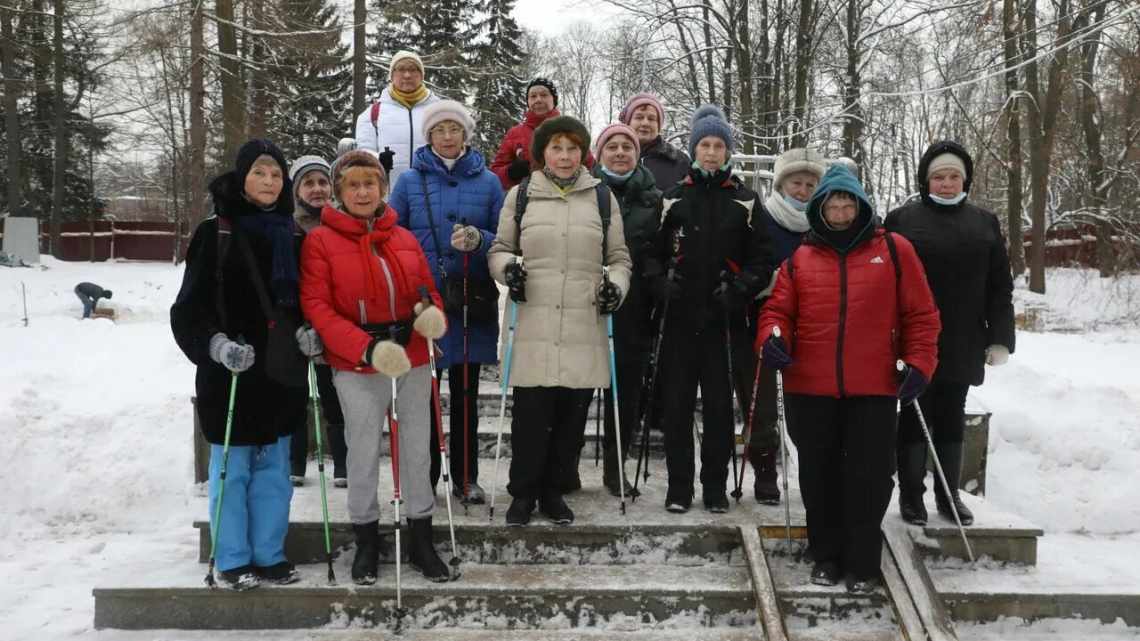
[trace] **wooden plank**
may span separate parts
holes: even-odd
[[[889,547],[884,540],[881,561],[881,570],[886,588],[891,600],[899,625],[899,634],[898,638],[902,641],[926,641],[927,637],[922,621],[917,611],[912,597],[903,579]]]
[[[915,545],[901,521],[888,519],[883,522],[882,529],[888,550],[892,556],[924,627],[927,638],[931,641],[958,641],[949,613],[935,588],[926,568],[917,552]]]
[[[757,527],[744,525],[740,527],[741,536],[752,579],[761,624],[767,641],[784,641],[788,639],[779,605],[773,580]]]

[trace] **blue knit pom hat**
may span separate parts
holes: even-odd
[[[727,148],[727,153],[731,156],[734,150],[734,139],[731,127],[727,121],[724,112],[714,104],[706,104],[698,108],[692,115],[689,140],[689,154],[691,158],[696,158],[696,146],[705,137],[714,136],[723,140]]]

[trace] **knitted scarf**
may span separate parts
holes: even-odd
[[[798,211],[786,202],[783,196],[778,191],[772,191],[765,203],[765,208],[778,224],[789,231],[799,233],[805,233],[811,228],[805,211]]]
[[[429,92],[425,85],[421,83],[417,89],[408,93],[402,92],[393,85],[389,85],[389,93],[392,98],[410,110],[417,104],[428,96]]]

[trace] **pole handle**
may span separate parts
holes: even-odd
[[[779,326],[775,324],[772,331],[772,335],[777,338],[781,338],[781,331]]]

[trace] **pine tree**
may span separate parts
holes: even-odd
[[[525,80],[518,76],[526,55],[521,46],[523,35],[512,15],[515,0],[486,0],[479,12],[487,17],[472,27],[480,36],[472,54],[472,68],[475,75],[473,108],[479,125],[475,144],[487,153],[494,153],[500,140],[526,109],[526,103],[523,91]]]
[[[464,102],[469,94],[468,49],[472,5],[469,0],[435,0],[429,4],[411,0],[373,0],[372,7],[377,17],[378,30],[369,49],[369,55],[373,62],[378,59],[384,62],[399,50],[411,50],[420,55],[427,69],[425,80],[437,95]],[[370,79],[376,97],[388,82],[388,70],[386,66]]]

